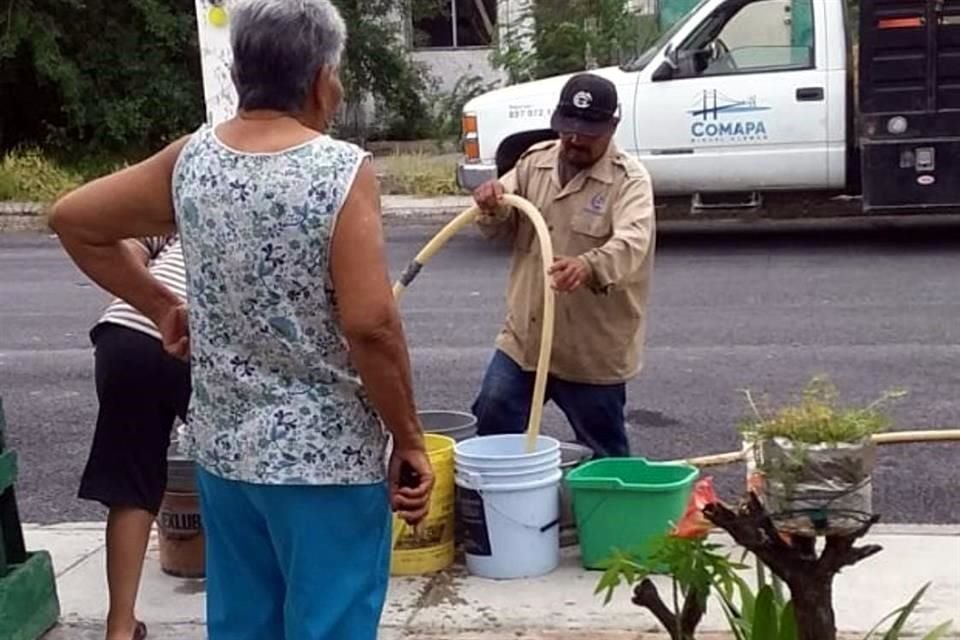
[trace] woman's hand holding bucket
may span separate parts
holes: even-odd
[[[431,463],[423,446],[417,447],[394,448],[391,457],[389,475],[391,503],[396,514],[410,526],[416,526],[428,516],[430,499],[435,480]]]

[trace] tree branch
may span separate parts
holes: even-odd
[[[684,640],[676,637],[677,623],[676,617],[670,610],[662,600],[654,583],[649,579],[645,579],[634,589],[634,596],[632,600],[635,605],[648,609],[654,615],[669,634],[672,640]]]
[[[735,512],[719,502],[708,505],[703,509],[704,515],[712,522],[729,533],[737,543],[752,552],[777,575],[789,582],[793,576],[813,565],[812,559],[805,558],[784,541],[755,494],[751,492],[747,501]]]
[[[697,627],[700,623],[705,613],[706,606],[706,602],[708,594],[701,594],[695,588],[691,588],[686,597],[680,616],[680,627],[682,632],[686,637],[693,638]]]
[[[838,536],[828,536],[824,550],[818,562],[818,570],[832,574],[837,573],[841,568],[853,565],[881,551],[882,547],[878,545],[869,545],[862,547],[854,547],[855,542],[866,535],[872,526],[880,519],[880,515],[873,515],[860,529],[848,535]]]

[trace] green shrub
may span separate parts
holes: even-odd
[[[0,202],[4,201],[18,199],[15,197],[17,188],[14,176],[0,169]]]
[[[78,172],[66,168],[50,159],[38,150],[30,148],[12,151],[4,155],[0,161],[0,200],[51,202],[64,193],[82,183],[83,178]]]
[[[90,181],[116,171],[141,160],[141,155],[145,157],[150,154],[131,153],[121,154],[101,152],[97,153],[71,153],[63,156],[60,164],[81,176],[84,181]]]
[[[655,43],[661,33],[656,16],[638,15],[627,0],[537,0],[524,11],[517,23],[524,20],[532,26],[532,31],[524,25],[508,27],[499,45],[491,52],[490,60],[494,67],[506,72],[508,84],[512,84],[626,62]]]
[[[462,75],[450,91],[439,95],[436,100],[435,133],[439,139],[449,139],[456,140],[460,137],[462,112],[467,102],[474,98],[497,88],[499,84],[498,80],[487,82],[479,75]]]
[[[748,391],[747,396],[752,415],[741,425],[741,430],[750,441],[767,440],[779,437],[806,444],[831,443],[855,443],[890,428],[891,420],[880,408],[887,402],[905,395],[904,391],[890,391],[864,407],[841,407],[838,402],[838,394],[834,385],[826,377],[815,377],[807,386],[797,402],[779,407],[775,410],[761,410]]]

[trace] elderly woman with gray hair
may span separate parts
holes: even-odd
[[[385,597],[389,571],[391,509],[414,525],[425,517],[434,480],[414,404],[408,352],[387,272],[375,172],[363,150],[324,134],[343,96],[337,70],[346,35],[342,18],[328,0],[242,0],[232,11],[232,44],[239,105],[236,117],[218,126],[205,126],[141,163],[81,187],[54,204],[49,222],[78,266],[105,289],[132,304],[158,325],[168,351],[191,361],[193,390],[184,441],[196,462],[207,546],[207,621],[210,640],[374,640]],[[181,236],[189,285],[186,307],[128,251],[123,239],[167,233],[177,228]],[[400,486],[401,468],[414,470],[415,486]],[[387,465],[385,424],[394,441]]]

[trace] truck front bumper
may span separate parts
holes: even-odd
[[[458,161],[457,170],[457,184],[463,189],[472,192],[481,185],[490,180],[497,178],[497,170],[495,165],[480,163],[469,163],[462,159]]]

